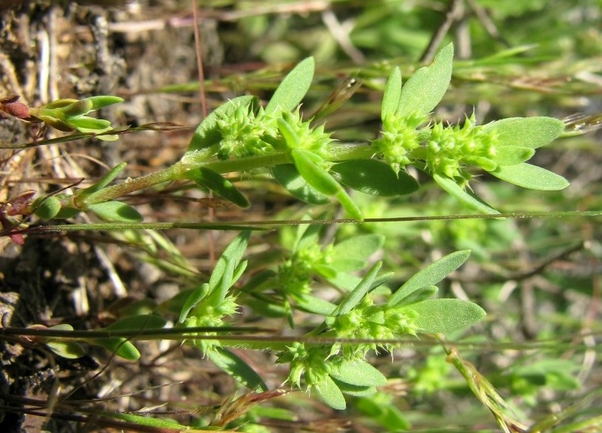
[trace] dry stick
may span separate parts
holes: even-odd
[[[476,15],[483,27],[491,37],[495,40],[499,42],[507,47],[510,47],[510,43],[502,36],[497,27],[485,9],[474,0],[466,0],[469,7]]]
[[[199,30],[199,12],[196,6],[196,0],[192,0],[192,5],[194,25],[193,25],[195,41],[195,47],[197,55],[197,65],[199,77],[199,89],[201,102],[202,116],[204,120],[207,116],[207,108],[205,90],[204,75],[202,55],[201,37]],[[209,260],[211,264],[215,264],[215,238],[214,231],[209,230],[207,234],[208,238],[209,252]],[[209,221],[215,221],[215,212],[213,208],[209,206],[208,211],[208,217]],[[209,192],[209,198],[213,198],[213,194],[211,190]]]
[[[461,17],[463,10],[463,0],[452,0],[450,7],[445,16],[444,22],[439,27],[433,35],[427,47],[420,58],[420,62],[425,63],[431,62],[434,58],[435,54],[454,21]]]

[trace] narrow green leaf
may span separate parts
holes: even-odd
[[[408,194],[416,191],[419,187],[418,182],[411,176],[406,171],[402,170],[397,173],[388,164],[372,159],[364,160],[352,160],[334,165],[331,169],[334,178],[343,184],[355,190],[368,194],[379,196],[396,196]]]
[[[300,149],[291,149],[291,155],[295,166],[301,175],[307,182],[311,186],[321,193],[333,196],[338,200],[346,211],[354,218],[360,220],[362,219],[361,212],[357,206],[338,182],[323,168],[319,164],[322,158],[311,152]]]
[[[340,381],[335,378],[333,378],[334,381],[339,388],[342,393],[356,397],[367,397],[373,395],[377,392],[376,388],[372,386],[362,386],[354,385],[344,382]]]
[[[430,299],[404,308],[403,309],[411,310],[419,315],[414,322],[423,333],[448,333],[464,329],[480,321],[487,313],[479,306],[471,302],[458,299]]]
[[[87,353],[83,346],[76,342],[65,339],[66,340],[51,340],[46,341],[46,345],[56,354],[64,358],[71,359],[76,359],[82,357]],[[60,324],[47,328],[51,330],[73,331],[73,327],[69,324]]]
[[[299,138],[297,134],[292,127],[289,122],[282,118],[278,118],[277,121],[278,129],[289,149],[298,149],[300,146],[300,142]]]
[[[83,357],[87,352],[83,346],[78,343],[74,341],[67,341],[51,340],[46,343],[46,346],[50,349],[57,355],[67,359],[75,359]]]
[[[303,99],[310,87],[314,75],[315,63],[313,58],[309,57],[301,62],[292,70],[286,76],[275,91],[271,99],[264,110],[267,115],[279,108],[284,111],[291,111],[295,109]]]
[[[117,201],[110,201],[106,202],[93,204],[88,206],[88,209],[104,220],[114,222],[140,222],[144,219],[139,212],[134,208],[124,203]]]
[[[295,305],[296,309],[302,310],[313,314],[317,314],[323,316],[327,316],[332,314],[336,307],[334,304],[323,299],[310,295],[302,295],[295,298]]]
[[[495,171],[489,172],[494,176],[509,183],[528,189],[547,191],[554,191],[561,190],[569,186],[569,182],[561,176],[540,167],[525,163],[508,166],[500,166]]]
[[[225,199],[233,203],[242,208],[248,207],[249,203],[245,196],[228,180],[216,172],[205,167],[200,167],[189,171],[185,175],[186,178],[194,181],[201,186],[209,189]]]
[[[342,187],[341,190],[335,194],[335,197],[349,215],[352,218],[358,221],[362,221],[363,217],[360,209],[347,193]]]
[[[409,116],[415,114],[422,116],[428,115],[439,103],[448,89],[451,79],[453,64],[453,55],[454,53],[453,44],[449,44],[437,53],[432,64],[428,66],[418,69],[408,80],[402,88],[397,110],[397,114],[404,116]]]
[[[354,359],[356,360],[341,361],[335,366],[331,366],[329,373],[333,378],[339,381],[358,386],[368,386],[373,387],[386,385],[387,381],[386,377],[377,369],[367,362],[361,359]]]
[[[218,260],[215,266],[209,281],[209,294],[213,295],[214,291],[219,293],[217,301],[222,300],[225,296],[228,290],[234,283],[235,270],[239,268],[242,258],[247,247],[250,236],[250,232],[246,231],[241,233],[234,239],[224,251]]]
[[[53,218],[57,216],[60,211],[62,206],[60,201],[58,198],[51,196],[46,197],[38,198],[33,204],[32,206],[36,215],[42,219],[48,220]]]
[[[381,110],[381,118],[384,123],[386,117],[393,115],[397,109],[401,97],[402,81],[401,70],[397,67],[395,67],[388,79],[384,92]]]
[[[290,192],[295,197],[307,203],[318,205],[324,204],[329,202],[329,197],[321,193],[307,183],[293,164],[283,164],[272,167],[272,173],[276,181]]]
[[[484,214],[499,214],[499,211],[495,210],[482,200],[470,192],[459,186],[454,180],[447,177],[436,174],[434,174],[433,178],[439,186],[462,203],[475,210]]]
[[[111,122],[105,119],[101,119],[85,116],[79,116],[75,117],[71,117],[65,120],[67,124],[71,125],[81,132],[86,133],[97,133],[104,132],[111,128]]]
[[[330,196],[334,195],[342,189],[341,185],[323,168],[318,163],[321,159],[319,156],[311,152],[299,149],[292,149],[291,154],[295,166],[303,178],[313,187],[320,192]]]
[[[528,160],[535,154],[535,150],[531,148],[518,146],[504,146],[496,148],[496,155],[492,159],[500,165],[504,166],[509,165],[513,165],[520,164]],[[487,169],[487,167],[482,167],[488,171],[493,171]]]
[[[117,337],[113,338],[85,339],[89,344],[96,345],[104,348],[112,353],[127,360],[134,361],[139,359],[141,355],[137,348],[132,343],[126,339],[121,337]]]
[[[434,296],[438,291],[438,286],[426,286],[418,289],[412,292],[408,295],[404,297],[398,302],[394,305],[406,306],[421,302]]]
[[[346,407],[346,401],[341,391],[338,386],[330,376],[326,375],[318,382],[320,383],[312,384],[311,389],[315,391],[324,402],[334,409],[339,410],[344,410]]]
[[[173,420],[165,418],[154,418],[148,415],[149,414],[142,415],[112,411],[107,411],[95,410],[95,416],[116,420],[124,421],[128,423],[135,424],[135,427],[129,426],[124,426],[118,430],[123,431],[126,429],[131,429],[139,431],[146,431],[166,433],[179,433],[190,430],[189,426],[181,424]],[[102,418],[97,421],[101,423]]]
[[[127,162],[122,162],[113,168],[99,180],[94,184],[84,189],[80,190],[77,194],[76,201],[82,202],[84,198],[91,194],[101,190],[107,186],[124,170],[127,165]]]
[[[192,291],[186,299],[182,308],[179,316],[178,323],[183,324],[188,316],[191,310],[195,308],[198,304],[200,302],[206,297],[209,292],[209,286],[206,282],[200,286]]]
[[[355,307],[356,307],[363,298],[373,287],[372,283],[373,283],[379,271],[382,266],[382,262],[376,262],[356,287],[353,291],[352,291],[343,299],[332,313],[333,316],[343,315],[348,313]]]
[[[560,120],[548,117],[530,117],[528,118],[507,118],[484,125],[485,131],[494,131],[498,133],[498,146],[518,146],[536,149],[549,143],[560,136],[565,128],[565,124]]]
[[[206,148],[218,143],[223,138],[219,130],[217,121],[221,118],[226,118],[230,117],[238,110],[244,110],[253,109],[258,103],[257,97],[248,95],[238,97],[231,100],[222,105],[209,114],[198,126],[192,138],[186,153],[195,151]]]
[[[240,383],[252,390],[261,389],[263,392],[268,390],[267,386],[259,375],[246,363],[240,358],[232,352],[222,347],[216,347],[205,355],[218,367],[228,374]]]
[[[462,250],[450,254],[432,263],[414,275],[393,294],[388,303],[389,306],[395,306],[400,304],[410,295],[417,290],[435,285],[446,277],[462,265],[467,260],[470,255],[470,250]]]
[[[85,99],[92,103],[92,109],[97,110],[105,107],[111,105],[123,102],[124,100],[122,98],[110,95],[100,95],[96,96],[93,96]]]

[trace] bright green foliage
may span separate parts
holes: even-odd
[[[462,265],[470,257],[470,251],[466,250],[452,253],[436,261],[420,271],[413,276],[395,292],[389,301],[389,306],[406,305],[414,302],[408,302],[412,294],[417,291],[424,288],[428,288],[438,283]]]
[[[419,186],[416,180],[404,171],[395,172],[389,165],[379,161],[371,159],[363,160],[351,160],[333,165],[331,169],[333,177],[338,181],[348,187],[367,194],[378,196],[398,196],[412,193],[418,190]]]
[[[266,107],[266,112],[270,113],[279,109],[283,111],[290,111],[295,109],[302,100],[309,89],[314,74],[315,64],[313,58],[307,58],[296,66],[285,78],[275,92],[272,98]]]
[[[522,164],[534,155],[534,149],[547,144],[559,136],[564,129],[564,123],[558,120],[544,117],[506,119],[483,126],[475,124],[474,115],[466,119],[463,125],[447,126],[439,122],[420,128],[426,122],[428,113],[439,103],[451,79],[453,47],[449,45],[439,52],[432,65],[417,70],[401,89],[401,75],[398,69],[393,70],[386,87],[382,107],[383,133],[381,137],[371,144],[396,173],[402,173],[405,166],[414,165],[431,175],[442,188],[472,208],[487,213],[497,212],[465,189],[473,176],[472,171],[477,168],[487,171],[503,180],[524,187],[543,190],[555,190],[564,188],[568,183],[558,176],[541,169],[531,169],[529,165]],[[398,106],[394,104],[398,97]]]
[[[126,165],[121,163],[94,185],[76,193],[75,197],[57,197],[62,207],[57,213],[55,200],[40,209],[40,215],[47,217],[69,216],[82,210],[91,210],[108,221],[136,222],[141,217],[116,199],[123,195],[161,183],[177,180],[190,180],[243,208],[249,206],[248,200],[223,173],[242,172],[254,174],[261,169],[270,171],[276,181],[297,198],[312,204],[323,204],[333,199],[339,202],[351,218],[362,221],[362,212],[344,187],[372,195],[394,197],[410,194],[419,189],[418,182],[406,171],[406,167],[413,166],[431,176],[440,187],[466,205],[480,212],[494,214],[498,212],[474,194],[469,184],[477,172],[484,170],[505,181],[526,188],[542,190],[559,190],[569,185],[562,177],[525,163],[534,155],[536,149],[559,137],[564,129],[564,122],[545,117],[503,119],[486,125],[477,125],[473,114],[461,124],[453,126],[429,120],[430,113],[442,99],[450,83],[453,64],[453,47],[450,43],[438,53],[431,65],[420,68],[402,85],[400,68],[394,68],[386,85],[381,111],[383,125],[381,137],[364,144],[340,144],[324,131],[324,124],[314,125],[312,119],[304,120],[299,105],[310,87],[314,72],[314,61],[310,58],[301,62],[285,77],[264,109],[255,96],[244,96],[232,99],[215,110],[198,126],[187,150],[179,162],[161,172],[125,184],[108,186]],[[82,100],[60,100],[38,109],[35,115],[54,126],[103,133],[111,128],[103,120],[86,117],[89,112],[121,100],[113,97],[95,97]]]
[[[448,44],[437,53],[433,62],[430,66],[420,68],[409,78],[407,82],[402,88],[395,114],[403,118],[410,118],[423,116],[427,116],[440,102],[447,90],[451,79],[454,49],[452,44]]]
[[[135,208],[119,201],[109,201],[105,202],[89,205],[88,209],[104,220],[116,222],[140,222],[143,218]]]
[[[199,168],[187,171],[186,174],[186,178],[194,181],[199,185],[207,188],[220,196],[243,208],[249,207],[249,203],[245,196],[229,181],[219,174],[205,167],[199,167]]]
[[[59,356],[69,359],[76,359],[84,356],[87,352],[85,348],[82,345],[75,341],[56,339],[48,339],[46,342],[47,347]],[[52,330],[61,330],[72,331],[73,327],[68,324],[61,324],[48,328]]]
[[[178,323],[184,327],[219,327],[228,325],[226,318],[236,314],[238,305],[234,296],[228,292],[243,273],[247,263],[241,259],[248,243],[249,232],[244,232],[235,239],[231,243],[218,260],[208,283],[202,284],[190,294],[181,311]],[[211,340],[195,339],[190,342],[201,349],[208,356],[220,347],[219,341]],[[238,363],[233,361],[233,356],[220,352],[214,356],[222,360],[221,364],[232,367],[232,374],[240,375],[240,368]],[[214,333],[207,333],[203,335],[217,335]]]
[[[76,130],[83,133],[101,134],[113,129],[109,120],[99,119],[87,116],[89,113],[110,105],[123,102],[123,99],[118,97],[105,95],[100,95],[80,100],[72,99],[61,99],[31,110],[30,111],[31,116],[53,127],[62,131],[72,131]],[[115,141],[118,137],[109,135],[102,135],[97,138],[107,141]]]
[[[166,324],[166,320],[159,316],[153,315],[135,316],[125,317],[104,328],[105,331],[130,331],[132,335],[136,335],[136,333],[142,330],[160,329],[164,328]],[[136,360],[140,358],[140,354],[136,347],[127,339],[123,337],[112,337],[108,338],[91,338],[84,340],[88,343],[100,346],[127,360]]]

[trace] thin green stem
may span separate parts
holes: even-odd
[[[86,207],[96,203],[100,203],[112,200],[129,194],[141,190],[163,183],[173,181],[178,168],[178,163],[167,168],[138,178],[130,179],[123,183],[107,187],[100,190],[85,197],[82,201],[77,203],[80,207]]]

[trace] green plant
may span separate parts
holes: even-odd
[[[133,229],[143,216],[132,206],[120,200],[127,195],[155,185],[177,181],[189,181],[243,208],[250,204],[228,173],[243,173],[248,180],[269,172],[284,189],[302,201],[318,206],[335,199],[353,220],[362,221],[364,213],[347,189],[375,196],[394,197],[412,194],[420,189],[419,181],[408,172],[410,166],[431,177],[445,191],[465,205],[485,214],[498,215],[498,211],[471,192],[470,183],[481,170],[517,186],[541,190],[561,190],[568,185],[565,179],[546,170],[526,163],[538,149],[563,134],[565,123],[548,117],[512,118],[477,126],[474,116],[467,117],[462,125],[454,126],[431,120],[429,115],[442,99],[451,81],[453,48],[450,44],[441,50],[431,65],[418,69],[403,86],[400,69],[394,68],[384,89],[381,117],[384,129],[378,138],[361,145],[336,142],[322,127],[302,118],[299,105],[312,83],[314,60],[306,59],[288,74],[264,108],[254,96],[236,97],[215,110],[198,126],[184,156],[172,166],[149,175],[113,184],[127,164],[118,164],[92,186],[37,199],[21,215],[35,214],[46,219],[73,217],[81,212],[90,212],[109,222],[98,229]],[[468,260],[469,250],[450,253],[411,277],[395,291],[387,287],[393,275],[379,273],[383,262],[369,259],[385,242],[381,235],[360,236],[340,242],[323,242],[319,225],[300,225],[286,249],[286,258],[277,265],[246,277],[248,262],[243,258],[251,233],[244,230],[221,255],[208,281],[200,284],[169,307],[178,314],[177,334],[172,334],[199,348],[209,359],[248,388],[268,392],[264,380],[231,349],[271,350],[279,363],[289,365],[288,384],[308,390],[336,410],[346,408],[345,394],[363,399],[367,411],[376,388],[387,384],[386,376],[367,361],[371,352],[394,351],[402,337],[459,332],[479,321],[486,314],[482,308],[469,301],[436,297],[438,283]],[[129,360],[140,356],[128,337],[135,340],[141,329],[153,331],[155,338],[165,337],[162,318],[135,315],[111,325],[104,334],[52,337],[40,341],[62,356],[77,356],[83,352],[80,343],[101,345]],[[90,111],[118,101],[107,96],[79,101],[61,101],[36,110],[32,115],[55,127],[89,133],[111,133],[110,125],[87,116]],[[242,304],[252,307],[258,314],[286,318],[291,326],[304,329],[306,333],[293,340],[237,338],[228,331]],[[494,390],[483,381],[475,385],[475,374],[449,349],[450,360],[464,375],[476,395],[483,389],[499,404]],[[331,303],[315,295],[318,281],[337,288],[341,298]],[[319,316],[319,325],[295,324],[294,311],[303,311]],[[160,224],[148,224],[147,228],[161,228]]]

